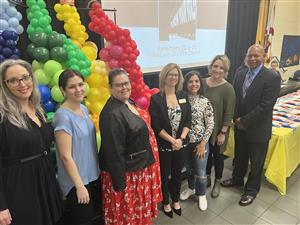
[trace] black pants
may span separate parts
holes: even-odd
[[[66,220],[68,224],[77,224],[83,225],[97,224],[92,220],[97,220],[98,225],[99,224],[103,224],[102,217],[101,189],[100,180],[100,179],[97,180],[92,182],[85,186],[87,189],[89,193],[90,198],[90,202],[87,204],[78,204],[78,202],[76,193],[76,189],[74,186],[71,190],[66,197],[67,209],[67,218]]]
[[[209,144],[209,153],[206,170],[207,175],[209,175],[211,174],[211,170],[213,165],[215,166],[215,178],[217,179],[221,179],[222,177],[224,166],[224,157],[221,153],[220,155],[220,145],[219,147],[216,143],[214,146],[210,143]]]
[[[169,199],[170,195],[173,202],[178,202],[179,200],[182,177],[182,176],[181,172],[184,166],[184,165],[186,158],[186,149],[184,148],[178,151],[159,151],[160,163],[161,175],[162,189],[163,199],[162,203],[165,205],[169,204]],[[171,175],[171,178],[168,177]]]
[[[266,156],[269,142],[250,142],[246,140],[246,132],[241,130],[235,129],[235,165],[232,176],[235,182],[239,183],[243,183],[244,179],[247,172],[249,160],[250,158],[250,172],[248,176],[248,179],[244,188],[244,193],[248,195],[256,196],[260,189],[261,183],[261,179],[264,163]]]

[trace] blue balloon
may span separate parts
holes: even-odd
[[[3,31],[8,29],[9,28],[9,24],[6,20],[2,19],[0,19],[0,30],[2,30]]]
[[[17,33],[18,34],[22,34],[24,30],[24,29],[22,25],[19,25],[19,27],[18,25],[16,29]]]
[[[22,34],[24,30],[23,26],[22,25],[18,25],[16,28],[16,33],[18,34]]]
[[[1,7],[2,9],[6,9],[9,8],[10,5],[8,1],[6,0],[1,0]]]
[[[22,14],[19,12],[18,11],[16,17],[20,22],[22,19]]]
[[[10,17],[5,13],[4,13],[0,15],[0,19],[2,19],[6,21],[8,21],[8,20]]]
[[[47,114],[49,112],[54,112],[55,110],[56,105],[54,101],[52,100],[50,100],[46,102],[44,104],[43,102],[43,107]]]
[[[16,16],[18,11],[17,11],[15,7],[12,6],[7,9],[6,10],[7,15],[11,17],[15,17]]]
[[[8,23],[11,27],[16,28],[19,24],[19,20],[15,17],[11,17],[8,21]]]
[[[39,85],[39,90],[41,97],[41,102],[44,103],[49,101],[51,96],[51,91],[48,86],[44,85]]]

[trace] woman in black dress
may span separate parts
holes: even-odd
[[[36,80],[33,76],[30,64],[22,60],[7,60],[0,65],[0,225],[15,224],[26,225],[38,224],[49,225],[59,220],[62,212],[62,203],[59,189],[51,162],[48,156],[50,146],[53,139],[53,130],[50,124],[47,123],[42,109],[40,105],[40,98],[37,89],[37,84]]]

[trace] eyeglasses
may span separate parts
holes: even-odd
[[[6,80],[4,80],[6,83],[12,87],[16,87],[20,85],[22,80],[24,84],[28,84],[32,82],[32,76],[30,75],[23,75],[22,78],[13,78]]]
[[[179,77],[179,74],[172,73],[168,73],[167,76],[170,77],[175,77],[175,78]]]
[[[127,82],[119,83],[113,83],[113,86],[117,87],[115,88],[129,87],[130,86],[130,82],[128,80]]]

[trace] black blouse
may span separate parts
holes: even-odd
[[[101,146],[99,156],[100,165],[102,170],[110,173],[111,174],[113,186],[115,191],[125,190],[126,184],[126,178],[125,173],[129,171],[135,171],[147,167],[155,161],[152,151],[149,138],[149,132],[146,124],[142,118],[135,114],[128,108],[126,104],[113,98],[109,98],[101,113],[99,125],[101,134]]]

